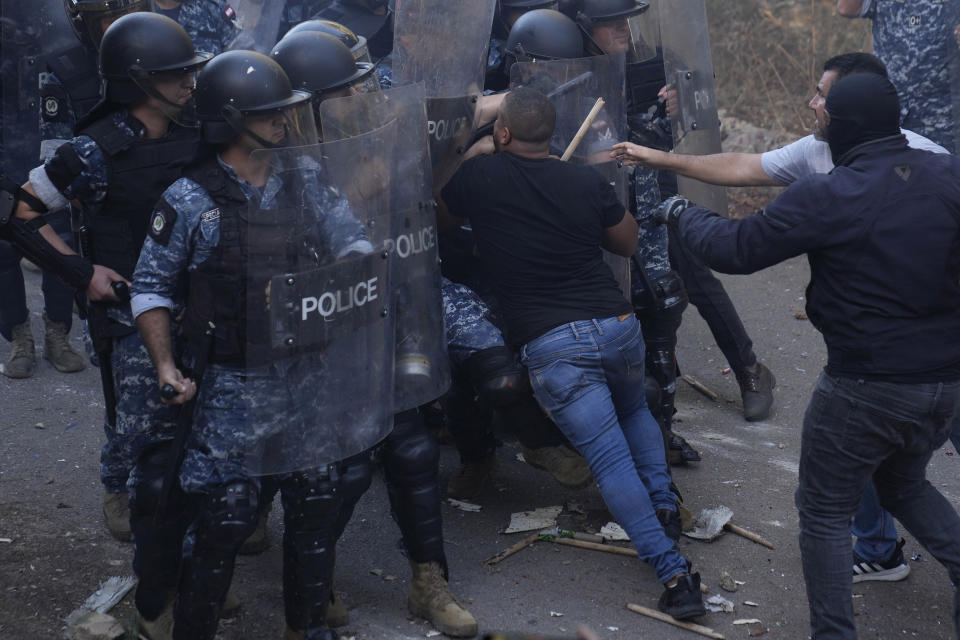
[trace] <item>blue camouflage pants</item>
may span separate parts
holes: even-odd
[[[113,426],[104,421],[106,440],[101,452],[100,465],[101,481],[108,492],[121,492],[126,491],[129,476],[140,453],[153,444],[174,438],[180,408],[163,404],[158,393],[156,372],[147,350],[136,331],[128,335],[114,339],[111,357],[115,392],[117,401],[117,424]]]

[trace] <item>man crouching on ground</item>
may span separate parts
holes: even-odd
[[[631,256],[637,245],[637,224],[618,200],[612,186],[594,169],[562,162],[548,155],[556,118],[555,108],[543,94],[530,89],[516,89],[506,96],[494,125],[494,143],[498,153],[468,159],[442,192],[441,216],[469,217],[484,266],[501,302],[508,341],[519,348],[538,402],[588,462],[609,509],[629,535],[641,559],[651,565],[666,588],[659,604],[661,610],[681,620],[703,615],[699,574],[691,574],[688,562],[675,549],[680,527],[675,495],[671,491],[660,429],[646,405],[644,390],[645,345],[638,320],[603,257],[601,247],[621,256]]]

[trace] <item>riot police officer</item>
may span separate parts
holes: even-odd
[[[369,50],[367,46],[366,38],[357,35],[347,27],[331,20],[319,19],[305,20],[294,26],[285,34],[283,38],[304,31],[312,31],[329,34],[335,37],[348,47],[358,62],[371,62]]]
[[[140,12],[121,17],[105,33],[101,48],[100,69],[105,85],[104,97],[81,124],[80,134],[61,146],[44,165],[32,170],[16,215],[36,221],[44,209],[56,210],[72,199],[82,204],[85,229],[81,242],[94,261],[110,268],[105,279],[120,283],[131,278],[146,233],[152,204],[166,186],[178,178],[184,165],[194,157],[199,141],[195,129],[181,126],[183,106],[191,99],[196,71],[210,56],[196,53],[187,33],[175,22],[160,15]],[[108,491],[104,506],[125,500],[130,467],[131,515],[126,534],[132,529],[136,537],[134,566],[140,578],[136,604],[145,628],[159,618],[175,586],[179,561],[183,504],[171,504],[170,517],[155,521],[158,459],[176,424],[176,410],[163,404],[150,381],[151,360],[136,331],[128,302],[89,306],[93,337],[104,346],[101,362],[107,411],[104,427],[108,438],[101,457],[101,479]],[[76,258],[53,259],[47,264],[74,284],[79,281]],[[105,285],[94,276],[94,291],[100,298]],[[73,253],[61,243],[56,248],[64,254]],[[20,239],[37,246],[28,235]]]
[[[557,0],[499,0],[497,8],[497,14],[494,22],[490,40],[487,63],[487,73],[485,81],[485,89],[493,91],[501,91],[507,88],[509,84],[509,63],[505,58],[505,44],[516,22],[528,12],[540,9],[556,9],[558,5]]]
[[[773,401],[772,389],[775,384],[774,376],[758,359],[752,348],[752,342],[723,286],[704,265],[685,253],[677,243],[671,243],[668,263],[661,258],[647,259],[653,280],[653,298],[679,301],[670,311],[657,312],[645,328],[645,336],[654,343],[648,351],[648,363],[651,374],[661,386],[663,419],[669,423],[672,419],[676,380],[675,334],[686,299],[693,303],[704,317],[735,374],[741,389],[744,415],[747,420],[762,420],[768,415]],[[645,3],[639,0],[576,0],[565,5],[584,31],[586,49],[592,54],[623,52],[627,54],[627,87],[631,136],[649,146],[670,149],[673,144],[664,106],[654,109],[666,83],[663,53],[634,37],[627,20],[644,10]],[[676,194],[676,176],[659,174],[645,169],[635,173],[637,212],[651,210],[661,198]],[[677,461],[700,459],[698,455],[681,439],[672,439],[672,458]],[[645,306],[654,304],[648,291]],[[653,235],[665,235],[665,230],[652,230]],[[679,286],[685,291],[681,296]]]
[[[237,553],[257,521],[262,477],[273,475],[282,493],[284,511],[284,599],[288,638],[336,638],[325,622],[335,537],[334,525],[341,507],[340,468],[335,453],[329,464],[316,465],[330,452],[318,452],[333,440],[321,431],[300,439],[294,447],[278,445],[304,422],[321,427],[342,421],[307,415],[323,384],[318,352],[274,349],[266,328],[272,272],[292,269],[288,261],[309,260],[315,267],[373,249],[362,225],[335,191],[321,187],[309,157],[288,166],[273,157],[273,152],[316,142],[309,93],[294,90],[283,70],[269,57],[250,51],[231,51],[217,57],[200,74],[196,94],[201,134],[211,151],[166,191],[156,208],[133,284],[138,326],[150,348],[160,386],[171,385],[171,402],[186,403],[198,391],[197,381],[185,376],[168,347],[172,312],[186,306],[184,323],[193,368],[200,379],[193,433],[180,470],[182,489],[195,496],[198,510],[191,526],[192,551],[182,570],[175,612],[174,639],[213,639]],[[309,220],[285,208],[284,197],[308,204]],[[297,222],[310,223],[309,232],[300,233]]]
[[[363,452],[344,461],[341,471],[343,508],[337,522],[337,537],[342,534],[357,503],[370,484],[375,463],[382,463],[393,516],[400,528],[413,573],[408,605],[412,614],[425,618],[447,635],[470,638],[477,633],[477,621],[454,597],[449,589],[447,561],[444,550],[438,480],[439,464],[439,447],[428,431],[418,408],[396,413],[391,432],[377,449]],[[319,106],[325,99],[379,90],[372,64],[355,60],[347,46],[330,34],[295,29],[277,44],[270,56],[283,67],[294,87],[311,91],[318,130],[320,126]],[[342,626],[348,622],[347,611],[340,600],[333,598],[327,615],[330,626]]]
[[[216,55],[230,48],[234,45],[241,33],[241,29],[237,23],[235,12],[225,0],[154,0],[156,11],[180,23],[191,37],[197,50],[206,52]]]

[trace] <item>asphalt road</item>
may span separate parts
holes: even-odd
[[[722,504],[734,509],[733,522],[774,542],[773,551],[728,533],[710,544],[683,538],[681,548],[714,591],[722,569],[744,583],[736,593],[720,592],[737,605],[735,613],[710,613],[699,622],[731,638],[748,637],[747,627],[733,624],[736,619],[758,618],[770,637],[807,638],[807,608],[797,542],[797,518],[794,503],[802,413],[825,356],[821,340],[808,321],[797,318],[808,273],[805,261],[797,259],[753,276],[723,278],[761,357],[777,376],[775,412],[765,423],[746,423],[741,416],[737,384],[702,320],[691,307],[681,330],[680,367],[723,396],[715,403],[680,382],[678,431],[703,453],[703,462],[674,471],[679,486],[693,511]],[[96,369],[65,376],[40,360],[36,377],[26,380],[0,379],[0,543],[0,639],[60,636],[64,617],[110,576],[130,574],[131,547],[112,541],[102,524],[97,466],[101,440],[102,401]],[[571,492],[515,458],[519,449],[509,444],[500,449],[497,479],[475,502],[483,507],[476,513],[443,506],[452,589],[480,621],[482,633],[493,630],[569,639],[578,623],[588,624],[604,639],[676,639],[696,636],[626,610],[628,601],[654,608],[661,589],[652,571],[634,559],[540,542],[489,569],[481,561],[514,543],[526,534],[501,535],[512,512],[553,505],[566,507],[560,523],[585,530],[607,521],[596,487]],[[400,535],[391,520],[382,479],[376,477],[339,546],[336,585],[350,607],[351,623],[340,633],[360,639],[424,638],[431,625],[408,617],[405,604],[410,572],[397,544]],[[907,536],[911,575],[901,583],[864,583],[853,586],[860,638],[955,638],[951,623],[952,588],[943,568]],[[240,618],[220,624],[222,639],[279,638],[283,624],[280,578],[281,514],[277,504],[269,522],[274,545],[263,555],[239,559],[234,586],[244,603]],[[955,505],[960,498],[957,468],[960,459],[948,447],[935,454],[928,475]],[[35,335],[42,335],[38,275],[29,273]],[[455,452],[446,446],[440,467],[443,486],[458,465]],[[125,623],[132,618],[129,598],[112,612]]]

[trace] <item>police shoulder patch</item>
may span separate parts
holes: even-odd
[[[151,217],[149,224],[148,235],[156,242],[164,246],[168,245],[177,216],[176,210],[165,201],[167,200],[161,200]]]

